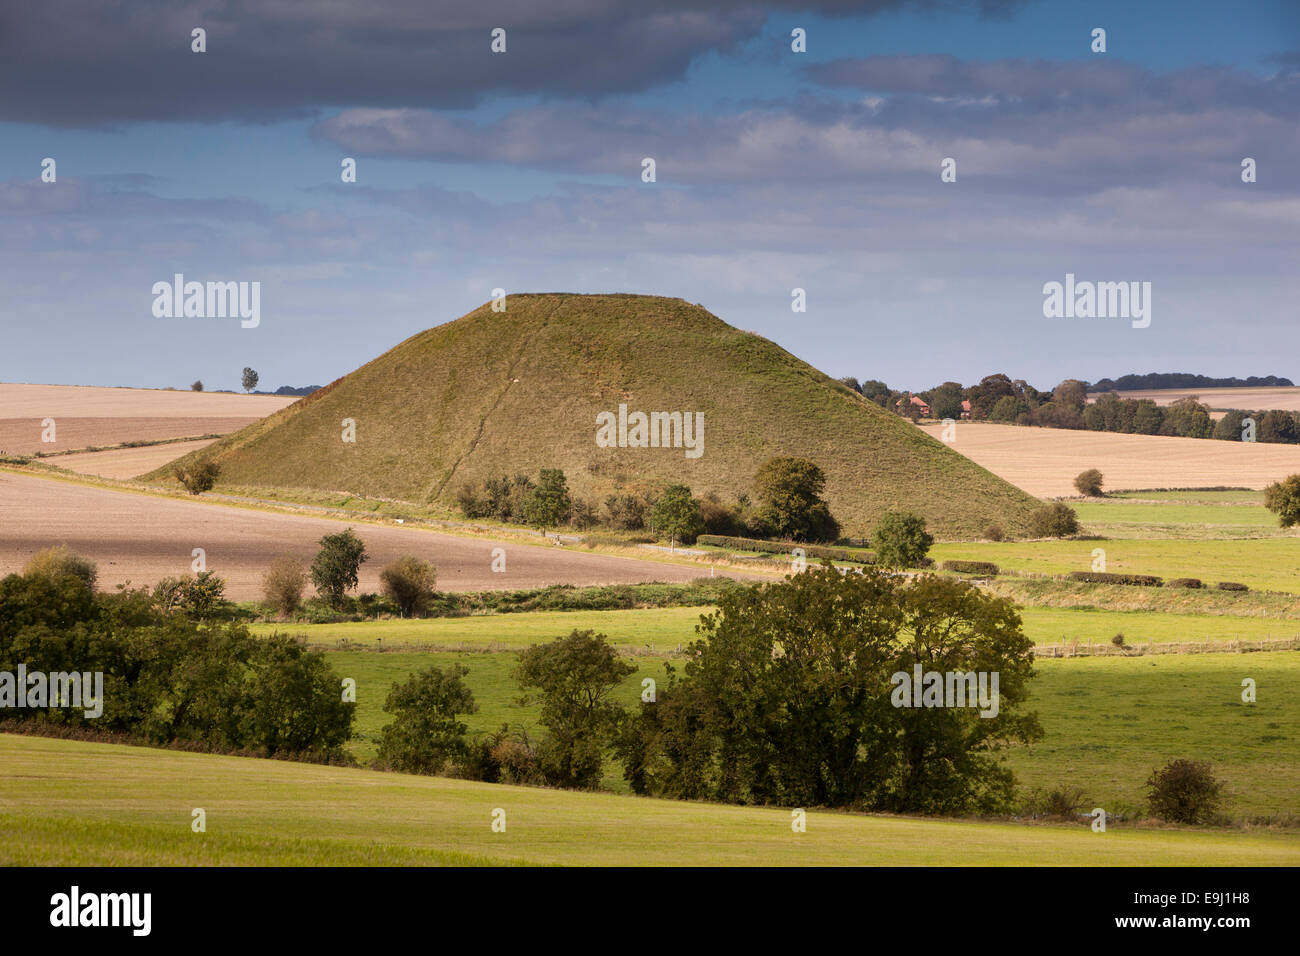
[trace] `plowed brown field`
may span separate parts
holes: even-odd
[[[326,518],[270,513],[205,502],[172,499],[88,486],[0,469],[0,576],[20,570],[35,551],[61,543],[98,562],[101,589],[125,582],[151,586],[163,577],[190,572],[193,548],[204,548],[208,568],[227,580],[227,596],[236,600],[260,598],[262,575],[272,559],[286,552],[310,561],[322,536],[342,530],[348,523]],[[681,582],[708,575],[709,569],[591,553],[551,545],[539,546],[465,538],[413,528],[353,524],[370,554],[360,574],[360,590],[378,592],[381,568],[407,552],[432,562],[438,569],[438,589],[453,591],[536,587],[553,584],[594,585],[657,581]],[[497,546],[506,549],[506,573],[491,572],[492,550]]]
[[[228,434],[277,411],[297,399],[290,396],[266,396],[145,389],[39,385],[0,383],[0,452],[15,454],[63,451],[135,441],[147,441],[214,434]],[[45,419],[53,419],[55,442],[45,442]]]
[[[1258,489],[1300,471],[1300,446],[1027,427],[976,422],[958,422],[952,447],[1002,478],[1032,494],[1045,497],[1076,495],[1072,480],[1085,469],[1096,468],[1103,473],[1106,490],[1203,487],[1240,487]],[[921,426],[934,437],[942,439],[942,424]]]

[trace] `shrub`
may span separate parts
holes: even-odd
[[[905,512],[891,512],[884,515],[872,535],[872,541],[878,564],[896,568],[908,568],[920,566],[935,538],[926,531],[924,518]]]
[[[202,392],[204,389],[203,381],[199,380],[195,380],[190,387],[192,391],[198,392]]]
[[[1243,583],[1222,581],[1217,584],[1217,589],[1227,591],[1242,592],[1249,591],[1249,587]]]
[[[1166,583],[1167,587],[1176,588],[1202,589],[1203,583],[1200,579],[1192,578],[1177,578],[1171,580]]]
[[[1099,497],[1103,494],[1102,488],[1103,478],[1102,473],[1097,469],[1093,468],[1081,472],[1074,480],[1074,484],[1079,493],[1086,496]]]
[[[189,464],[176,466],[173,472],[177,480],[193,495],[198,495],[211,489],[215,484],[220,472],[220,466],[211,461],[202,461]]]
[[[394,684],[383,709],[396,718],[382,729],[377,757],[381,764],[402,772],[425,774],[437,774],[449,760],[465,758],[470,751],[466,740],[467,726],[457,718],[461,715],[478,711],[472,692],[461,680],[469,670],[456,664],[447,671],[432,666],[413,674],[403,684]]]
[[[201,572],[196,576],[188,575],[163,578],[155,587],[152,596],[153,605],[165,613],[180,612],[195,620],[209,620],[222,616],[231,604],[224,597],[225,581],[209,570]]]
[[[1004,540],[1005,535],[1002,527],[995,523],[988,526],[984,531],[983,535],[985,539],[996,542],[1000,542]]]
[[[999,569],[997,565],[990,562],[955,560],[947,560],[940,565],[941,569],[961,573],[995,576],[999,574]]]
[[[700,515],[704,531],[710,534],[723,535],[735,535],[741,532],[744,522],[744,518],[740,505],[730,506],[724,504],[717,492],[709,492],[700,499]]]
[[[1069,574],[1069,579],[1090,583],[1159,587],[1163,585],[1163,579],[1157,576],[1120,573],[1074,571]]]
[[[347,590],[357,587],[359,567],[367,558],[364,544],[350,527],[342,532],[320,538],[320,548],[311,566],[310,575],[319,595],[336,609],[342,608]]]
[[[242,372],[241,379],[241,385],[246,392],[250,392],[255,389],[259,381],[259,376],[257,372],[249,367],[245,367]]]
[[[380,578],[383,594],[399,606],[404,617],[418,616],[426,613],[428,605],[433,596],[436,583],[436,570],[431,564],[411,555],[403,555],[380,571]]]
[[[307,583],[307,573],[304,563],[295,556],[286,554],[276,557],[269,566],[263,578],[263,594],[268,605],[279,614],[286,616],[292,615],[301,606],[303,592]]]
[[[94,562],[80,556],[62,544],[39,551],[25,564],[23,574],[27,577],[39,577],[51,580],[70,575],[80,580],[88,590],[94,591],[97,581],[97,567]]]
[[[467,753],[457,766],[457,775],[482,782],[524,785],[544,783],[536,750],[529,741],[526,731],[512,731],[509,725],[504,725],[497,731],[490,734],[477,736],[469,746]]]
[[[1033,808],[1037,815],[1055,819],[1073,820],[1085,804],[1083,791],[1078,788],[1056,787],[1033,800]]]
[[[1179,759],[1152,773],[1147,782],[1149,807],[1154,816],[1169,822],[1191,824],[1207,823],[1214,816],[1222,802],[1223,791],[1222,784],[1217,780],[1209,763]]]
[[[1294,474],[1281,481],[1268,486],[1265,490],[1265,506],[1279,516],[1280,526],[1286,528],[1300,523],[1300,474]]]
[[[642,495],[634,493],[622,493],[608,495],[604,503],[605,523],[613,530],[639,530],[644,528],[647,513],[650,507],[649,501]]]
[[[1114,646],[1124,648],[1126,639],[1125,636],[1122,632],[1118,632],[1112,637],[1111,642]]]
[[[1031,517],[1031,531],[1035,537],[1064,537],[1076,534],[1078,530],[1077,516],[1073,509],[1061,502],[1054,502],[1042,506],[1034,511]]]

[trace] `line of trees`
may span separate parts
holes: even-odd
[[[851,377],[839,381],[890,411],[916,420],[922,413],[910,400],[913,394],[925,401],[932,419],[963,418],[963,401],[970,402],[969,419],[996,423],[1111,432],[1276,443],[1300,443],[1300,413],[1283,410],[1230,410],[1216,422],[1209,407],[1192,395],[1162,407],[1150,399],[1123,398],[1116,390],[1106,391],[1090,404],[1086,396],[1097,387],[1076,379],[1066,379],[1050,391],[1039,391],[1023,380],[1013,380],[1001,373],[984,377],[977,385],[967,387],[951,381],[918,393],[893,390],[880,382],[859,383]],[[1126,375],[1121,381],[1150,378]],[[1248,428],[1247,418],[1254,422],[1254,429]]]
[[[72,707],[0,712],[2,716],[62,726],[71,730],[113,733],[154,744],[318,761],[352,762],[343,747],[351,735],[355,705],[344,700],[340,680],[320,653],[283,634],[256,639],[241,622],[221,620],[212,604],[222,604],[221,587],[202,575],[208,601],[170,600],[175,589],[125,589],[106,594],[96,591],[94,565],[65,550],[38,553],[22,572],[0,579],[0,671],[15,672],[20,664],[29,672],[103,672],[102,716],[88,719],[83,709]]]
[[[472,739],[459,718],[476,710],[462,670],[425,669],[394,690],[385,709],[395,718],[383,733],[379,759],[395,769],[576,788],[597,787],[612,756],[637,794],[738,803],[852,807],[923,813],[999,812],[1011,806],[1015,779],[998,758],[1004,747],[1041,738],[1039,720],[1025,709],[1032,669],[1032,649],[1013,604],[960,581],[930,576],[912,582],[876,571],[845,575],[827,564],[776,583],[746,588],[723,597],[716,612],[704,618],[680,672],[668,664],[664,685],[643,679],[640,705],[629,710],[614,699],[617,687],[637,670],[600,634],[582,630],[520,653],[514,678],[540,708],[543,736],[536,744],[510,729]],[[999,701],[995,716],[982,716],[974,706],[902,707],[896,704],[894,674],[924,672],[997,672]]]
[[[676,483],[612,493],[599,506],[571,495],[563,470],[542,468],[538,482],[524,474],[486,479],[483,483],[462,485],[455,494],[459,508],[467,518],[488,518],[532,525],[544,530],[566,524],[579,530],[599,526],[622,531],[646,531],[674,546],[680,542],[690,544],[700,533],[817,542],[838,540],[841,529],[823,497],[826,479],[820,467],[805,458],[775,457],[762,464],[753,480],[754,500],[744,493],[728,506],[713,491],[698,499],[687,485]]]

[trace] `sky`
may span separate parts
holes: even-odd
[[[489,300],[494,292],[652,293],[695,301],[732,325],[759,333],[827,373],[915,389],[1002,372],[1040,386],[1144,372],[1300,376],[1300,3],[1295,0],[889,0],[762,3],[690,0],[479,0],[472,4],[401,0],[3,0],[0,28],[0,381],[237,389],[244,366],[258,369],[261,389],[329,383],[421,330],[453,320]],[[260,319],[155,315],[153,286],[179,273],[189,281],[260,282]],[[1150,283],[1150,320],[1044,315],[1045,284],[1075,281]],[[356,182],[341,181],[343,159],[356,160]],[[493,29],[505,30],[505,52],[491,50]],[[644,158],[655,159],[655,182],[642,181]],[[193,52],[193,29],[205,30],[206,51]],[[1243,159],[1254,159],[1255,182],[1243,182]],[[792,310],[792,290],[803,289],[806,311]],[[940,178],[944,159],[955,161],[955,181]],[[793,30],[804,31],[806,52],[792,50]],[[1105,30],[1105,52],[1093,52],[1095,28]]]

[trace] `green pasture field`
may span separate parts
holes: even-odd
[[[311,645],[338,646],[341,641],[373,648],[505,650],[521,649],[568,635],[574,630],[592,629],[607,635],[613,645],[630,652],[669,653],[695,639],[694,627],[709,607],[671,607],[596,611],[540,611],[439,618],[382,620],[331,624],[252,624],[253,633],[267,635],[276,632],[305,635]]]
[[[1263,492],[1133,492],[1097,500],[1070,502],[1087,532],[1109,537],[1126,538],[1187,538],[1212,539],[1296,537],[1299,531],[1279,527],[1277,516],[1263,506]]]
[[[1143,784],[1152,770],[1178,757],[1211,761],[1230,787],[1231,800],[1225,811],[1236,819],[1300,812],[1300,652],[1239,653],[1099,658],[1040,659],[1029,706],[1039,714],[1046,736],[1035,746],[1011,750],[1009,763],[1025,788],[1079,787],[1093,806],[1132,812],[1142,802]],[[521,692],[511,675],[516,656],[508,653],[388,653],[341,651],[326,653],[337,674],[357,680],[357,720],[352,752],[364,763],[374,758],[380,730],[391,719],[381,709],[393,684],[430,665],[446,668],[458,663],[469,669],[466,679],[480,710],[464,719],[472,732],[495,730],[507,723],[526,730],[535,740],[541,733],[536,705],[520,703]],[[665,680],[664,659],[636,659],[639,669],[618,688],[614,697],[625,706],[636,706],[644,677]],[[1241,680],[1247,676],[1256,680],[1258,699],[1252,706],[1241,702]],[[625,791],[619,765],[608,763],[603,786]]]
[[[648,799],[622,795],[514,787],[332,767],[0,734],[0,830],[0,865],[435,865],[518,864],[599,865],[1300,865],[1300,833],[1265,830],[1153,829],[1113,825],[1102,835],[1082,825],[1027,825],[808,812],[806,833],[792,833],[790,809],[739,807]],[[195,807],[206,813],[206,831],[196,834],[191,827]],[[506,832],[492,832],[496,810],[505,812]]]
[[[929,555],[938,563],[947,560],[974,560],[995,562],[1001,569],[1050,574],[1092,570],[1094,548],[1105,550],[1107,572],[1159,575],[1167,579],[1183,577],[1199,578],[1211,586],[1223,580],[1243,583],[1252,588],[1300,593],[1300,541],[1293,537],[1251,539],[1083,539],[935,544]]]
[[[304,636],[310,645],[326,648],[362,647],[379,650],[464,650],[476,652],[513,651],[568,635],[573,630],[591,629],[606,634],[612,644],[628,654],[650,657],[676,654],[696,638],[695,627],[711,608],[690,607],[599,611],[535,612],[444,618],[369,621],[334,624],[252,625],[254,633],[267,635],[276,631]],[[1039,645],[1071,641],[1108,643],[1117,632],[1124,633],[1129,643],[1282,639],[1300,636],[1300,621],[1266,616],[1233,616],[1223,613],[1162,613],[1144,610],[1028,606],[1021,609],[1025,633]],[[1152,590],[1124,587],[1123,592]]]

